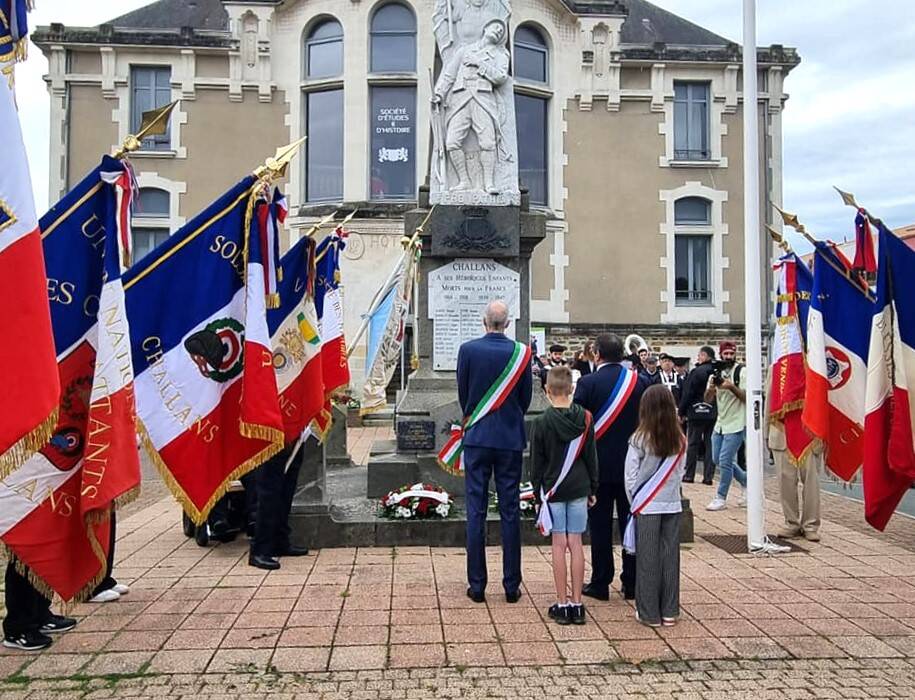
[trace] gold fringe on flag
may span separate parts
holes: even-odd
[[[174,477],[154,446],[145,426],[138,419],[137,424],[143,446],[167,487],[184,511],[196,525],[202,525],[206,520],[209,513],[215,505],[229,490],[232,481],[237,480],[259,466],[282,449],[282,441],[278,447],[274,442],[241,464],[226,476],[202,509],[198,509]],[[281,436],[282,432],[272,429]]]
[[[280,307],[281,302],[279,293],[271,293],[266,295],[266,309],[276,309]]]
[[[34,453],[46,445],[50,439],[57,425],[59,416],[59,406],[55,406],[50,415],[28,433],[11,446],[7,451],[0,455],[0,480],[8,476],[31,457]]]

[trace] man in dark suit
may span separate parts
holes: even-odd
[[[256,490],[256,510],[255,533],[250,543],[249,566],[272,571],[281,567],[279,557],[294,556],[306,556],[309,552],[307,548],[292,544],[290,539],[291,531],[288,521],[301,464],[301,455],[298,450],[300,443],[289,444],[259,467],[254,473],[254,486]],[[246,489],[252,485],[249,480]],[[297,450],[294,456],[292,450]]]
[[[508,602],[516,602],[520,598],[521,570],[521,539],[520,534],[519,485],[522,473],[522,453],[526,445],[524,417],[532,398],[532,375],[529,362],[525,362],[523,371],[502,404],[466,430],[463,440],[463,458],[466,484],[468,597],[479,603],[484,601],[487,578],[485,537],[489,479],[494,473],[499,507],[503,556],[503,586]],[[509,321],[509,309],[502,300],[491,301],[485,310],[483,322],[486,333],[483,337],[463,344],[458,351],[457,374],[459,401],[465,419],[471,415],[509,364],[517,347],[504,333]]]
[[[679,404],[679,416],[687,421],[687,437],[688,443],[685,470],[683,482],[688,483],[694,482],[699,452],[703,450],[703,484],[710,486],[716,469],[712,459],[712,434],[717,417],[717,410],[715,405],[705,401],[705,393],[709,379],[714,369],[715,351],[711,346],[703,346],[698,353],[696,366],[688,375],[681,389],[681,396]]]
[[[592,574],[590,583],[584,587],[583,594],[601,600],[609,600],[609,590],[614,574],[614,564],[612,550],[612,527],[614,506],[616,511],[620,542],[629,516],[629,504],[624,485],[624,466],[630,437],[638,425],[639,402],[645,386],[640,378],[618,416],[597,442],[600,481],[596,505],[589,511],[589,525],[591,540]],[[629,371],[620,364],[623,359],[623,342],[617,335],[602,334],[597,338],[595,351],[598,358],[595,372],[579,380],[573,400],[594,415],[596,424],[622,373]],[[635,556],[623,552],[620,578],[625,599],[633,599],[635,594]]]

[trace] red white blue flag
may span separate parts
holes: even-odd
[[[209,207],[128,271],[124,282],[131,326],[138,415],[145,429],[144,441],[169,488],[195,522],[202,523],[231,482],[254,468],[283,448],[283,428],[266,316],[264,254],[257,225],[261,186],[252,175],[242,180]]]
[[[6,73],[12,66],[5,63],[16,59],[18,42],[25,37],[25,9],[4,0],[0,7],[0,76],[0,137],[3,143],[0,159],[0,296],[4,301],[0,318],[0,367],[4,368],[3,390],[0,394],[0,478],[4,477],[26,460],[48,440],[54,428],[60,388],[58,383],[56,353],[52,335],[44,261],[27,160],[10,81]]]
[[[278,287],[280,307],[267,311],[267,318],[273,351],[273,358],[286,441],[294,441],[322,412],[325,400],[322,367],[321,343],[314,301],[315,271],[315,240],[309,237],[299,240],[283,257],[281,263],[282,279]]]
[[[797,465],[803,460],[814,441],[812,435],[804,428],[801,416],[805,392],[805,348],[806,338],[805,325],[809,314],[813,277],[806,265],[792,253],[781,258],[774,267],[777,285],[776,312],[776,324],[772,350],[769,386],[769,421],[783,424],[790,459]]]
[[[869,336],[874,303],[832,251],[823,244],[816,250],[811,305],[808,319],[806,388],[802,418],[806,428],[826,445],[826,464],[834,474],[848,482],[863,464],[865,401]]]
[[[880,224],[879,229],[879,262],[877,282],[877,296],[871,328],[866,400],[865,441],[863,480],[866,520],[882,532],[907,489],[915,482],[915,399],[912,394],[915,390],[915,252]]]
[[[330,428],[332,419],[331,397],[336,392],[350,384],[350,375],[344,329],[343,305],[340,284],[340,255],[345,248],[346,232],[338,227],[333,234],[323,239],[316,249],[316,262],[317,272],[315,292],[315,303],[318,319],[321,342],[322,370],[325,398],[325,404],[315,423],[315,433],[323,440]]]
[[[0,484],[0,536],[19,561],[27,566],[32,581],[45,592],[55,591],[64,601],[86,598],[104,576],[109,544],[109,517],[112,509],[136,496],[140,481],[130,337],[121,279],[122,265],[128,251],[123,247],[122,226],[130,216],[131,180],[127,164],[108,157],[41,219],[43,246],[61,392],[58,423],[47,445]]]

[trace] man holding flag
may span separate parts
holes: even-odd
[[[768,444],[774,455],[779,476],[780,494],[785,523],[778,533],[780,537],[789,538],[804,537],[811,541],[819,541],[820,509],[819,467],[821,461],[822,445],[803,426],[801,418],[805,386],[804,358],[806,325],[808,319],[813,278],[806,265],[790,252],[781,258],[774,267],[777,280],[776,323],[769,379],[769,429]],[[800,501],[798,495],[799,483],[802,491]]]
[[[141,471],[137,452],[132,360],[121,273],[129,260],[129,216],[133,184],[128,164],[107,158],[41,219],[48,276],[47,281],[62,392],[57,427],[49,442],[24,465],[0,483],[0,537],[12,553],[17,573],[27,577],[35,592],[30,592],[8,572],[4,646],[22,649],[41,648],[51,643],[44,633],[71,628],[76,622],[49,614],[49,596],[55,592],[66,602],[86,599],[105,576],[112,542],[110,518],[116,506],[130,501],[138,492]]]
[[[530,347],[507,338],[505,331],[511,318],[505,301],[493,300],[487,306],[483,315],[484,337],[461,344],[457,360],[457,375],[459,402],[465,418],[438,456],[445,468],[456,473],[463,471],[466,479],[468,597],[478,604],[484,602],[487,579],[485,527],[488,505],[488,485],[494,473],[499,507],[503,557],[503,586],[507,601],[512,604],[520,600],[521,570],[521,551],[519,491],[522,469],[522,454],[527,442],[523,419],[532,398],[532,375],[530,367]]]
[[[324,389],[317,316],[314,304],[315,268],[315,243],[312,237],[304,237],[281,260],[281,274],[278,286],[279,307],[268,311],[267,316],[284,427],[285,448],[258,468],[249,483],[257,492],[255,535],[251,540],[248,565],[267,570],[280,569],[279,557],[308,555],[308,548],[293,545],[288,521],[301,464],[297,449],[301,434],[321,412],[324,405]],[[277,224],[282,222],[284,210],[275,200],[273,217]]]

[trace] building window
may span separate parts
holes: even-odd
[[[700,197],[687,197],[679,199],[675,203],[675,225],[687,225],[709,226],[711,223],[711,205],[709,201]]]
[[[167,240],[170,234],[170,215],[171,203],[169,191],[148,187],[140,189],[138,198],[134,209],[132,222],[133,248],[133,260],[138,261]]]
[[[514,78],[544,84],[548,83],[548,51],[546,43],[541,33],[529,25],[522,25],[515,31],[514,50]]]
[[[373,15],[371,21],[371,31],[370,64],[372,73],[413,73],[416,69],[416,22],[413,12],[406,6],[395,2],[382,5]]]
[[[371,89],[370,127],[371,131],[370,176],[370,199],[413,199],[416,193],[415,130],[416,86],[396,86],[374,85]]]
[[[344,121],[343,117],[344,103],[342,89],[309,92],[305,94],[306,143],[306,172],[305,183],[306,187],[305,200],[311,202],[334,200],[342,200],[343,192]]]
[[[711,243],[713,233],[711,229],[711,202],[701,197],[685,197],[674,201],[675,233],[675,296],[677,305],[707,305],[711,303],[711,284],[710,265]]]
[[[528,189],[531,204],[546,206],[548,202],[548,117],[550,94],[548,85],[549,77],[549,53],[546,40],[539,30],[529,25],[521,25],[515,32],[513,46],[513,75],[521,89],[515,94],[515,108],[517,125],[519,178],[522,186]]]
[[[548,99],[522,94],[515,94],[515,104],[518,138],[518,152],[519,176],[522,186],[528,189],[531,203],[546,206],[548,197],[547,146],[548,141],[547,122]]]
[[[316,24],[307,37],[305,44],[305,75],[307,79],[317,79],[337,77],[343,74],[343,30],[339,22],[333,19],[327,19]]]
[[[172,101],[171,82],[171,67],[132,66],[131,71],[131,133],[136,134],[140,130],[143,113],[165,106]],[[153,136],[143,139],[142,144],[142,150],[169,150],[171,146],[170,129],[166,128],[166,134]]]
[[[676,235],[675,242],[676,267],[675,272],[675,289],[677,305],[706,305],[711,303],[709,266],[710,262],[710,236]]]
[[[710,83],[680,82],[674,81],[674,160],[707,160],[711,159],[710,142]]]

